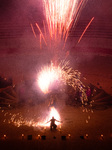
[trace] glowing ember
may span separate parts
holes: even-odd
[[[29,117],[28,118],[29,114],[26,118],[24,115],[25,114],[18,113],[10,114],[12,113],[7,113],[7,117],[9,117],[8,121],[6,118],[6,122],[9,124],[12,124],[16,126],[17,127],[24,126],[35,127],[39,128],[37,127],[45,127],[49,126],[48,127],[50,126],[50,121],[48,124],[47,122],[51,120],[53,116],[56,120],[60,121],[61,121],[61,120],[60,116],[58,112],[54,107],[50,107],[50,109],[47,116],[42,116],[41,115],[41,119],[37,119],[33,117],[35,116]],[[60,122],[56,122],[57,126],[58,125],[62,124]],[[23,137],[24,137],[24,134],[20,135]],[[37,118],[40,118],[40,117],[37,116]],[[6,137],[6,136],[7,135],[3,136]]]

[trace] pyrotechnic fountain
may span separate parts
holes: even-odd
[[[41,44],[41,40],[43,39],[45,43],[49,48],[51,53],[53,53],[53,57],[50,61],[52,63],[48,66],[43,67],[39,73],[37,78],[37,82],[39,86],[43,93],[47,93],[51,92],[52,89],[50,88],[55,81],[55,86],[57,86],[57,83],[63,83],[64,85],[68,85],[72,87],[73,87],[74,91],[79,90],[80,94],[80,99],[83,105],[87,101],[87,97],[84,84],[80,81],[80,75],[81,73],[71,68],[67,60],[67,53],[65,51],[65,58],[64,60],[60,62],[58,61],[59,57],[59,53],[65,48],[65,44],[66,44],[70,29],[74,26],[78,18],[80,10],[83,5],[85,1],[86,0],[61,0],[63,1],[57,0],[43,0],[44,12],[46,20],[46,24],[44,21],[44,31],[45,33],[43,34],[40,28],[36,22],[37,27],[40,32],[40,46]],[[31,23],[32,30],[35,37],[35,33],[32,24]],[[49,36],[50,42],[48,43],[47,39]],[[47,27],[48,31],[47,33],[46,29]]]
[[[65,52],[65,56],[64,60],[60,62],[58,61],[59,57],[57,53],[57,50],[59,54],[63,49],[68,38],[70,29],[74,26],[75,26],[76,23],[82,7],[83,5],[86,1],[84,0],[71,0],[73,1],[68,0],[64,1],[66,0],[59,1],[61,0],[43,0],[44,12],[46,20],[46,26],[44,22],[44,25],[45,37],[37,23],[36,24],[36,25],[40,32],[41,38],[43,38],[44,41],[47,46],[51,49],[51,53],[53,52],[54,55],[51,61],[52,61],[50,65],[43,68],[42,69],[39,74],[38,79],[37,78],[39,86],[44,93],[48,92],[48,89],[51,83],[57,80],[59,81],[59,80],[63,81],[64,84],[67,84],[71,86],[76,90],[77,86],[82,93],[82,103],[87,100],[86,93],[85,95],[84,88],[85,87],[83,84],[80,80],[80,75],[81,73],[72,69],[68,63],[67,58],[69,54],[69,51]],[[50,43],[46,42],[48,37],[49,34],[50,39]],[[58,47],[63,41],[64,43],[64,45],[62,47]],[[55,49],[54,44],[51,43],[55,43],[55,45],[57,45],[58,49]],[[92,18],[87,27],[89,26],[93,19],[94,18]],[[48,30],[48,34],[47,32],[46,29],[47,28]],[[33,30],[33,26],[31,24],[32,28]],[[47,33],[47,37],[46,39],[46,33]],[[80,39],[82,37],[81,35]],[[55,50],[55,51],[53,50],[54,48]],[[34,34],[34,29],[33,32]],[[46,79],[46,83],[45,81]]]
[[[78,90],[80,94],[80,100],[84,106],[87,101],[88,101],[85,89],[86,89],[85,85],[81,82],[80,78],[81,74],[78,70],[74,70],[70,65],[70,61],[68,61],[69,50],[65,50],[65,45],[67,41],[69,34],[70,29],[75,26],[82,7],[86,0],[42,0],[43,4],[44,11],[45,17],[46,20],[43,22],[44,28],[44,33],[42,33],[41,29],[38,24],[39,23],[35,23],[35,24],[38,29],[40,33],[40,48],[43,40],[45,44],[48,48],[49,49],[51,54],[52,54],[52,57],[50,61],[51,63],[42,67],[38,73],[36,81],[42,92],[45,94],[49,93],[53,91],[53,84],[58,87],[58,90],[62,84],[65,86],[67,85],[70,86],[76,91]],[[23,118],[21,114],[15,115],[17,114],[13,115],[12,116],[9,122],[13,123],[17,126],[25,125],[37,127],[40,126],[47,126],[49,125],[45,123],[53,116],[58,120],[62,120],[59,114],[56,109],[57,108],[51,107],[49,114],[46,118],[46,119],[34,121],[33,119],[29,121],[27,119]],[[95,18],[92,18],[87,27],[84,31],[80,38],[78,42],[80,42],[81,39],[86,30],[93,20]],[[65,51],[64,54],[64,59],[60,61],[59,54],[60,56],[61,51]],[[33,33],[36,39],[37,36],[34,29],[33,25],[31,23],[31,26]]]
[[[67,41],[69,34],[70,29],[75,26],[79,16],[84,3],[87,1],[85,0],[61,0],[63,1],[57,0],[42,0],[43,6],[43,12],[46,20],[44,21],[43,22],[44,28],[44,32],[43,34],[37,22],[36,24],[35,24],[38,29],[40,33],[40,46],[43,38],[45,45],[46,45],[50,48],[52,53],[53,51],[53,49],[58,45],[59,47],[58,52],[65,48],[65,44]],[[31,27],[34,35],[36,38],[36,34],[32,24],[31,23]],[[57,48],[55,49],[54,54],[55,56]]]

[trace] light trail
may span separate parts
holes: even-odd
[[[35,38],[37,37],[32,24],[30,24],[31,26],[31,28]]]
[[[40,50],[42,47],[42,37],[40,32]]]
[[[38,24],[36,22],[36,25],[44,41],[47,46],[47,43],[41,30]]]
[[[50,49],[54,49],[54,47],[60,46],[61,42],[63,43],[63,47],[62,45],[61,50],[63,50],[67,41],[69,34],[70,29],[75,26],[76,23],[82,7],[86,0],[42,0],[43,4],[43,10],[46,20],[46,25],[44,21],[43,20],[44,32],[43,34],[38,24],[36,22],[36,26],[41,34],[42,37],[46,45],[48,45]],[[36,35],[33,28],[32,23],[31,26],[34,35],[36,38]],[[46,29],[48,29],[48,33],[47,31]],[[41,46],[40,47],[41,49]]]
[[[46,37],[46,30],[45,21],[43,21],[44,29],[45,39]]]
[[[49,32],[51,38],[55,40],[54,41],[58,39],[59,40],[60,38],[60,40],[64,39],[65,43],[69,34],[69,30],[70,30],[73,24],[75,19],[79,12],[79,8],[80,9],[82,5],[85,0],[43,0],[44,9],[45,17],[46,19]]]
[[[91,24],[94,19],[94,17],[93,17],[88,24],[81,35],[78,41],[78,44],[80,42],[83,36],[88,28]]]
[[[74,19],[75,22],[76,22],[77,15],[81,6],[83,5],[81,4],[85,1],[83,0],[81,0],[76,10],[76,12],[74,16],[75,21]],[[75,27],[75,23],[74,24]]]

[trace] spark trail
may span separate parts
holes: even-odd
[[[74,23],[75,22],[76,22],[78,14],[79,14],[80,9],[83,4],[85,0],[60,0],[62,1],[58,0],[43,0],[44,11],[47,24],[49,32],[51,39],[53,39],[55,41],[60,39],[60,40],[64,39],[66,43],[67,38],[69,34],[69,31]]]
[[[93,17],[88,24],[81,35],[78,41],[78,44],[80,42],[83,36],[88,28],[91,24],[94,19],[94,17]]]
[[[37,37],[32,24],[30,24],[31,26],[31,28],[35,38]]]
[[[75,26],[78,19],[78,18],[83,6],[87,0],[42,0],[43,6],[43,12],[45,17],[45,21],[43,21],[44,31],[43,33],[41,29],[38,24],[39,23],[35,23],[35,24],[39,31],[41,35],[40,36],[40,49],[42,45],[41,46],[42,39],[44,40],[45,44],[49,49],[52,52],[54,52],[53,48],[55,51],[59,52],[59,49],[62,50],[65,48],[65,45],[67,41],[69,35],[69,31]],[[34,36],[36,37],[34,29],[32,23],[31,26]]]

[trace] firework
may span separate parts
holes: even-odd
[[[54,89],[49,88],[53,86],[52,85],[54,82],[56,87],[56,83],[63,83],[64,85],[68,85],[72,87],[73,87],[74,91],[76,91],[78,89],[80,93],[80,98],[82,102],[83,103],[87,101],[87,96],[85,92],[85,85],[81,82],[80,77],[81,73],[77,70],[74,70],[71,66],[70,68],[69,61],[61,61],[58,66],[54,66],[51,62],[50,66],[47,66],[42,69],[39,74],[37,80],[39,86],[43,93],[49,93],[49,92]]]
[[[8,119],[8,124],[12,124],[16,126],[17,127],[24,126],[41,127],[50,126],[50,123],[46,123],[51,119],[52,119],[53,116],[56,120],[60,120],[61,118],[58,111],[53,107],[50,107],[49,114],[46,116],[44,116],[44,119],[37,120],[33,118],[25,117],[24,117],[22,113],[17,113],[11,114],[7,113],[7,117],[8,115],[10,119]],[[62,123],[58,122],[55,124],[59,125]],[[6,122],[7,122],[7,121],[5,118]]]
[[[31,28],[35,38],[36,38],[36,33],[35,32],[32,24],[30,24],[31,26]]]
[[[51,38],[56,40],[57,38],[57,41],[60,36],[60,40],[62,38],[64,38],[66,42],[68,35],[68,33],[69,31],[74,22],[74,20],[76,21],[79,11],[84,0],[60,0],[62,1],[58,0],[43,0],[44,11],[46,20],[47,22],[48,28],[50,35]]]
[[[47,66],[43,68],[42,69],[39,74],[37,80],[39,86],[43,93],[47,93],[50,92],[49,89],[50,85],[54,83],[53,82],[59,81],[61,77],[62,71],[60,67],[55,67],[51,62],[51,65],[49,66]]]
[[[50,46],[52,41],[53,43],[53,48],[54,50],[57,45],[60,46],[61,41],[64,41],[64,46],[65,48],[65,44],[68,38],[70,29],[74,26],[77,20],[81,7],[82,7],[85,0],[42,0],[43,2],[44,10],[46,21],[47,22],[43,22],[44,28],[44,34],[41,30],[41,29],[37,23],[35,24],[40,33],[40,49],[42,46],[42,39],[43,39],[46,46]],[[74,91],[79,90],[80,94],[80,98],[82,102],[82,104],[87,101],[87,97],[85,91],[85,87],[83,83],[81,82],[80,77],[81,73],[71,67],[70,68],[69,62],[64,60],[56,64],[51,62],[52,63],[48,66],[43,67],[41,70],[38,74],[37,81],[38,85],[43,93],[45,94],[51,92],[53,89],[53,84],[58,87],[58,84],[68,85],[72,87],[73,87]],[[57,110],[53,107],[51,107],[50,110],[49,115],[42,120],[37,120],[24,118],[21,114],[13,114],[10,119],[9,123],[13,123],[14,125],[18,127],[22,125],[32,126],[34,127],[45,126],[49,126],[49,124],[45,124],[54,116],[55,119],[60,120],[60,116]],[[35,38],[37,38],[36,33],[32,24],[31,23],[31,28]],[[50,35],[50,43],[48,43],[49,37]],[[55,56],[56,58],[56,52],[55,54],[54,58]],[[89,24],[87,27],[88,28]],[[48,28],[48,33],[47,31]]]
[[[75,26],[76,23],[82,7],[86,0],[42,0],[43,4],[43,11],[45,16],[46,22],[43,21],[44,31],[44,35],[42,32],[38,24],[37,23],[35,24],[39,31],[41,35],[41,37],[44,41],[46,45],[50,44],[50,47],[53,46],[53,48],[57,46],[57,45],[60,46],[61,42],[65,41],[64,42],[64,46],[63,44],[62,49],[64,49],[66,41],[67,41],[69,34],[70,29]],[[36,38],[36,35],[32,24],[31,23],[31,28],[34,35]],[[51,41],[47,43],[48,40],[50,40]],[[48,33],[47,31],[46,29],[48,29]],[[41,46],[41,41],[40,44]]]
[[[43,39],[46,45],[47,45],[46,41],[42,32],[38,24],[36,23],[37,28],[38,28]]]
[[[83,36],[90,25],[94,19],[94,17],[93,17],[88,24],[81,35],[78,41],[78,44],[80,42]]]

